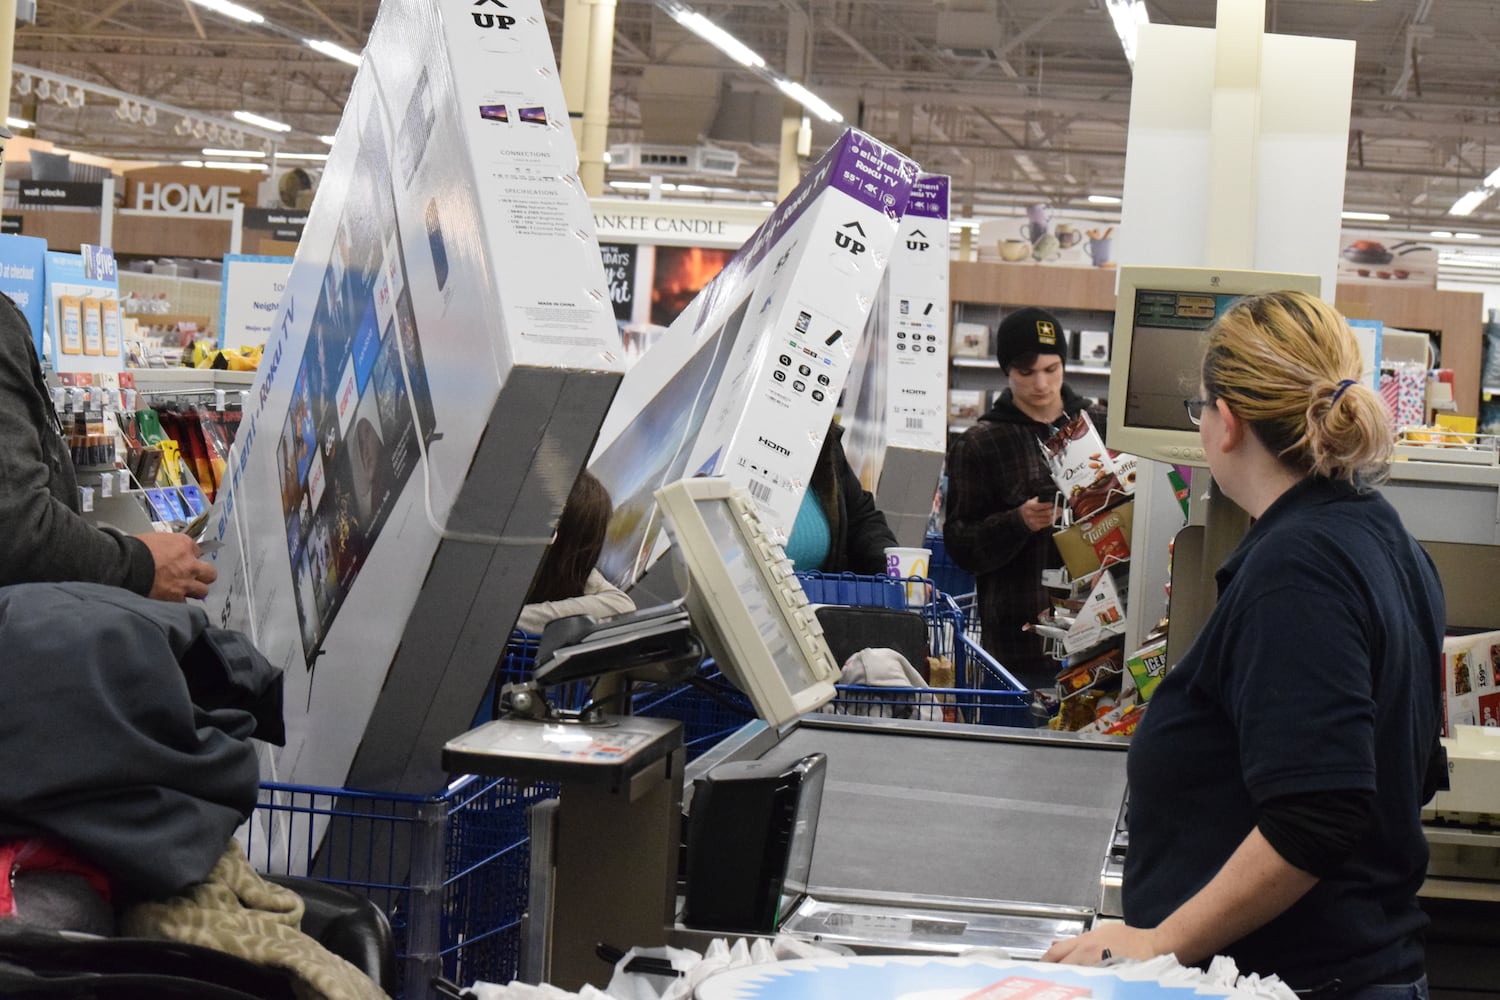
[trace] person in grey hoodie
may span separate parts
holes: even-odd
[[[0,294],[0,586],[36,582],[84,582],[118,586],[148,597],[172,601],[204,596],[217,571],[201,558],[196,540],[184,534],[155,532],[132,536],[93,526],[81,516],[77,478],[42,373],[28,321],[9,298]]]

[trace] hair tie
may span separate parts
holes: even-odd
[[[1343,393],[1350,387],[1356,384],[1356,381],[1351,379],[1344,379],[1339,383],[1337,388],[1330,401],[1330,407],[1335,404]]]

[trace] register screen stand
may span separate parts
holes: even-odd
[[[588,981],[603,988],[611,969],[594,953],[600,941],[622,947],[663,945],[674,915],[677,852],[666,847],[680,843],[684,753],[681,722],[666,719],[606,716],[600,725],[561,724],[511,718],[496,719],[450,741],[443,750],[443,766],[451,772],[557,782],[561,785],[553,830],[551,886],[532,884],[531,935],[543,935],[547,944],[537,979],[576,992]]]

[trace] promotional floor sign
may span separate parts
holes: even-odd
[[[0,291],[11,299],[24,315],[29,325],[38,357],[44,356],[45,287],[44,282],[45,258],[47,251],[47,240],[37,237],[5,234],[0,236]]]
[[[285,674],[287,745],[272,755],[270,777],[300,783],[431,793],[444,785],[439,748],[469,726],[555,524],[619,381],[620,345],[607,300],[601,260],[542,11],[537,0],[515,0],[486,14],[464,0],[388,0],[380,8],[279,305],[209,529],[220,574],[207,601],[211,618],[244,631]]]
[[[286,287],[292,261],[286,257],[237,254],[224,256],[221,290],[221,312],[219,326],[219,347],[231,350],[264,345],[271,339],[272,324]]]
[[[846,456],[869,490],[903,546],[921,546],[933,505],[945,453],[949,341],[949,177],[922,174],[913,188],[886,274],[859,345],[842,408]]]
[[[103,248],[88,247],[88,255],[49,251],[45,253],[46,327],[50,337],[50,358],[54,370],[60,373],[100,373],[121,371],[124,365],[117,275],[112,254]]]
[[[620,586],[630,586],[665,548],[652,492],[686,475],[724,475],[749,492],[772,525],[790,528],[846,378],[854,351],[886,266],[917,171],[914,161],[858,131],[849,130],[833,145],[723,269],[688,305],[641,361],[629,370],[603,428],[589,467],[610,491],[616,508],[599,568]]]

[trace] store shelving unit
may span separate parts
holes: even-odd
[[[956,261],[951,265],[950,284],[953,322],[977,322],[992,330],[1009,310],[1035,305],[1055,313],[1067,331],[1076,352],[1077,330],[1113,330],[1115,270],[1047,265]],[[989,395],[1005,387],[1006,380],[992,354],[979,357],[953,355],[950,360],[950,388],[984,391]],[[1067,364],[1067,382],[1077,392],[1100,400],[1108,396],[1109,366],[1087,364],[1070,357]],[[973,421],[953,419],[949,426],[950,434],[963,432]]]

